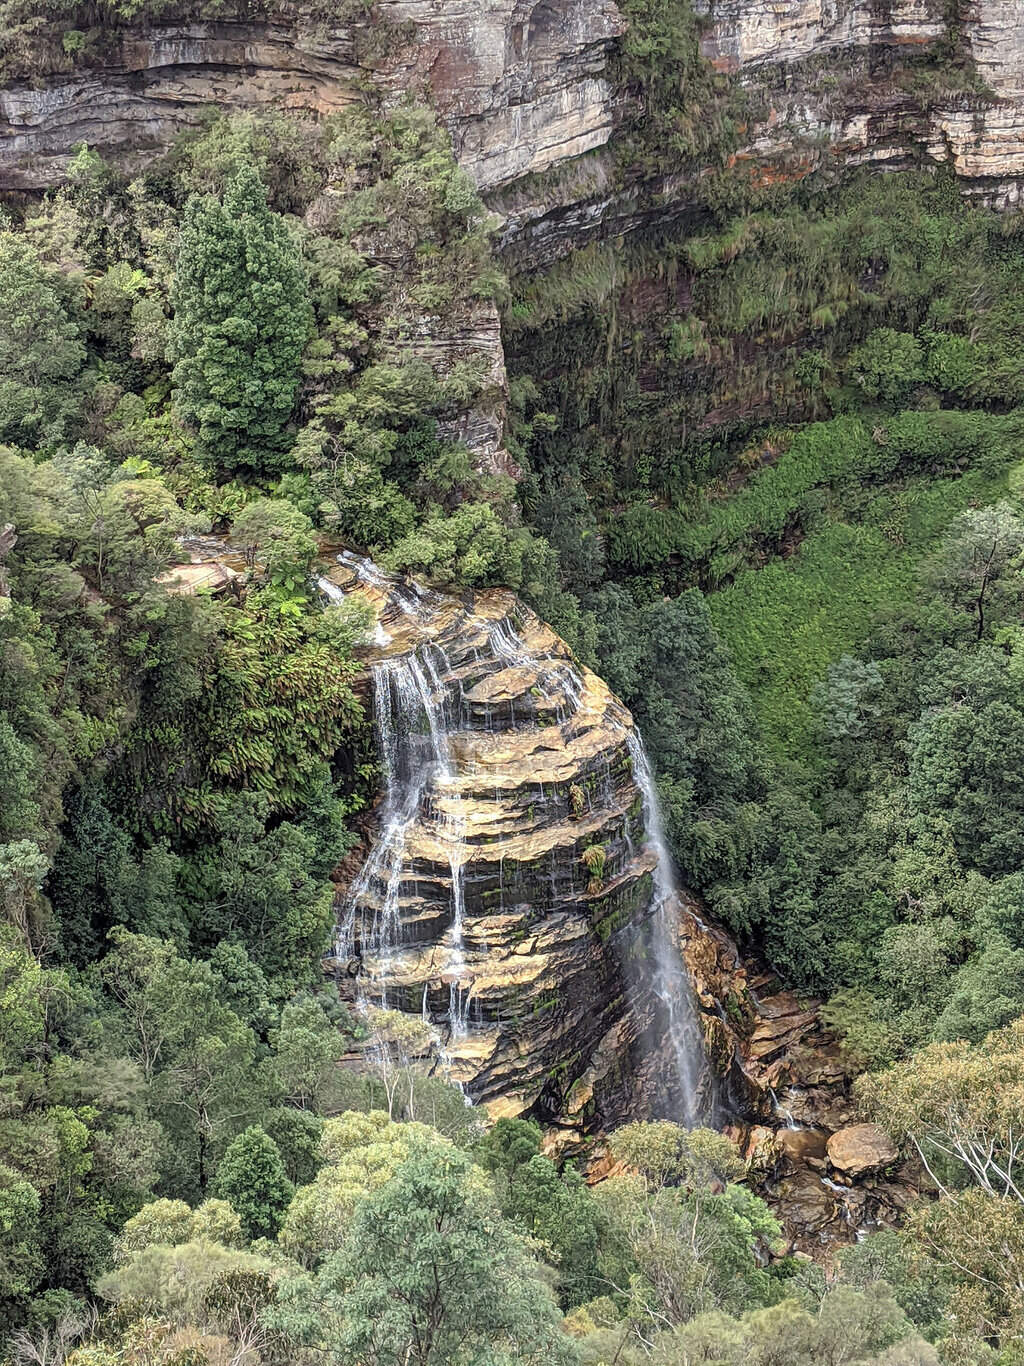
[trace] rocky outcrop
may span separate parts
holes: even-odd
[[[438,422],[439,438],[462,443],[472,452],[475,471],[484,475],[503,475],[517,479],[522,471],[505,448],[504,441],[508,394],[508,380],[498,307],[491,300],[472,299],[442,315],[423,316],[418,327],[392,344],[391,357],[402,360],[414,357],[429,364],[438,381],[444,383],[463,362],[480,373],[480,390],[456,415]]]
[[[422,1045],[426,1064],[458,1082],[492,1116],[532,1114],[546,1124],[545,1152],[581,1159],[595,1181],[611,1170],[602,1135],[632,1118],[667,1117],[721,1125],[745,1155],[751,1185],[767,1198],[786,1229],[788,1247],[821,1256],[865,1226],[894,1221],[921,1187],[921,1176],[877,1126],[860,1124],[850,1099],[850,1073],[813,1000],[799,999],[738,947],[684,892],[666,897],[635,731],[628,712],[598,677],[578,665],[563,642],[506,589],[447,595],[389,575],[344,550],[319,585],[327,599],[358,599],[369,608],[368,642],[360,650],[366,701],[375,713],[382,769],[382,795],[365,823],[363,843],[336,872],[338,935],[328,968],[343,997],[356,1005],[386,1005],[427,1021],[436,1043]],[[245,561],[220,539],[205,536],[182,543],[184,563],[164,576],[173,592],[245,587]],[[658,969],[657,919],[678,937],[674,979]],[[680,1068],[679,1050],[687,1050],[692,1066]]]
[[[906,0],[882,7],[811,0],[772,5],[753,0],[703,0],[707,22],[702,51],[714,65],[762,91],[769,107],[739,159],[751,163],[752,174],[771,174],[773,166],[796,176],[831,165],[898,165],[923,157],[952,164],[969,193],[1000,206],[1017,200],[1024,161],[1024,16],[1011,0],[979,0],[963,9],[953,26],[948,9],[934,0]]]
[[[885,1130],[876,1124],[862,1123],[844,1127],[830,1136],[826,1145],[826,1152],[830,1165],[845,1178],[855,1179],[873,1174],[894,1164],[899,1158],[898,1150]]]
[[[793,0],[780,4],[764,0],[704,0],[695,7],[709,22],[702,46],[705,54],[718,69],[732,72],[769,63],[794,65],[810,57],[883,44],[919,46],[944,36],[946,24],[942,6],[934,0],[903,0],[884,7],[841,0]]]
[[[352,5],[350,22],[324,18],[314,5],[276,5],[267,17],[188,19],[114,31],[71,61],[63,54],[56,31],[49,68],[9,81],[0,94],[0,188],[40,188],[59,181],[72,148],[82,141],[130,165],[140,166],[203,118],[205,109],[284,108],[325,116],[359,98],[368,80],[394,99],[409,90],[431,100],[449,123],[460,160],[483,190],[495,188],[603,145],[612,131],[615,98],[603,71],[608,46],[624,29],[613,0],[538,0],[456,0],[443,6],[423,0],[384,0],[370,14]],[[45,63],[44,35],[40,33],[37,48]]]
[[[680,919],[680,940],[700,1005],[710,1053],[722,1078],[722,1121],[746,1159],[749,1184],[766,1199],[784,1228],[785,1249],[821,1258],[866,1229],[896,1223],[925,1184],[918,1164],[903,1160],[889,1136],[876,1125],[859,1123],[851,1095],[852,1070],[820,1018],[819,1003],[782,989],[772,974],[751,960],[744,960],[728,936],[699,918],[699,908],[691,907]]]
[[[416,34],[405,65],[387,79],[400,88],[418,87],[426,91],[452,127],[456,153],[483,191],[494,189],[597,148],[607,142],[613,128],[615,101],[605,70],[608,47],[626,28],[613,0],[461,0],[451,0],[442,6],[422,0],[391,0],[378,6],[383,19],[413,25]]]
[[[439,1065],[494,1115],[530,1112],[562,1128],[568,1141],[667,1105],[685,1113],[679,1071],[667,1042],[675,1036],[657,989],[652,922],[659,909],[654,877],[659,857],[646,828],[644,801],[632,752],[636,744],[630,715],[599,678],[575,662],[564,643],[507,590],[448,596],[381,575],[374,566],[345,555],[323,584],[326,593],[355,595],[372,605],[373,641],[360,653],[369,675],[383,770],[383,789],[364,860],[339,892],[336,967],[344,992],[355,1001],[383,1004],[429,1019],[440,1039]],[[674,996],[689,999],[685,975],[680,971]],[[697,1091],[710,1082],[694,1074]]]

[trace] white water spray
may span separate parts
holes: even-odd
[[[676,931],[676,910],[679,894],[675,880],[674,867],[665,838],[654,778],[639,733],[634,729],[628,733],[627,741],[635,778],[643,799],[647,838],[656,856],[653,880],[655,905],[649,920],[653,966],[652,989],[664,1007],[667,1024],[667,1037],[682,1109],[678,1120],[689,1128],[698,1123],[698,1095],[703,1059],[702,1036],[695,1009],[691,984],[680,953]]]
[[[393,962],[402,942],[401,897],[410,833],[428,803],[443,797],[446,810],[440,832],[449,854],[452,905],[449,1026],[453,1036],[465,1035],[471,995],[464,954],[463,821],[445,717],[445,693],[433,663],[414,654],[375,665],[372,671],[378,747],[385,780],[381,829],[370,854],[352,884],[339,923],[335,951],[341,963],[360,957],[359,996],[386,1009]]]

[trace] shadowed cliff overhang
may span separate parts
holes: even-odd
[[[375,89],[388,101],[411,93],[434,104],[450,129],[459,160],[506,219],[502,242],[514,252],[521,243],[542,263],[596,232],[623,232],[647,220],[635,192],[617,174],[609,144],[624,115],[636,108],[609,78],[609,57],[626,25],[613,0],[503,0],[485,7],[471,0],[434,5],[422,0],[387,0],[349,22],[323,18],[307,5],[278,6],[264,18],[181,19],[87,31],[67,54],[59,26],[39,29],[27,43],[31,63],[11,62],[0,98],[0,189],[36,191],[61,182],[72,149],[84,142],[132,170],[144,165],[215,110],[278,109],[322,118]],[[888,6],[837,6],[825,0],[720,0],[702,4],[702,50],[711,64],[757,90],[764,116],[751,126],[735,164],[757,181],[800,178],[815,170],[868,164],[885,169],[921,159],[951,163],[971,194],[999,208],[1017,203],[1024,174],[1024,11],[1010,0],[979,0],[953,32],[938,0],[908,0]],[[686,202],[693,171],[654,186],[663,212]],[[956,63],[970,71],[970,82],[948,80],[954,46]]]

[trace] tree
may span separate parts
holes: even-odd
[[[302,1109],[321,1112],[325,1109],[335,1071],[346,1046],[341,1030],[328,1019],[320,1003],[311,996],[287,1003],[282,1010],[280,1026],[275,1038],[274,1067],[283,1090],[292,1104]]]
[[[115,947],[100,966],[105,982],[122,1008],[121,1030],[128,1053],[137,1060],[149,1085],[152,1108],[168,1134],[163,1159],[169,1185],[183,1195],[204,1195],[222,1147],[263,1104],[259,1075],[255,1066],[256,1043],[253,1033],[219,997],[221,981],[209,964],[179,957],[172,945],[117,929],[110,934]]]
[[[165,1198],[149,1202],[125,1222],[118,1240],[118,1251],[122,1261],[153,1245],[174,1246],[196,1240],[209,1240],[225,1246],[237,1246],[242,1240],[241,1218],[227,1201],[214,1199],[205,1201],[193,1211],[184,1201]]]
[[[966,1039],[977,1044],[988,1033],[1005,1025],[1024,1014],[1024,950],[1011,948],[1007,943],[996,940],[987,945],[956,973],[951,983],[946,984],[947,1001],[932,1031],[933,1037],[940,1040]]]
[[[961,860],[989,874],[1015,872],[1024,860],[1024,710],[1008,701],[995,700],[975,705],[968,699],[928,711],[908,728],[909,790],[912,806],[920,813],[947,819]]]
[[[28,1051],[43,1038],[46,1019],[46,1003],[43,989],[47,975],[26,949],[25,944],[17,942],[6,926],[0,934],[0,1077],[17,1072],[24,1062]]]
[[[34,1289],[46,1270],[41,1243],[39,1224],[41,1205],[40,1195],[32,1184],[6,1165],[0,1163],[0,1336],[9,1330],[16,1318],[18,1308]]]
[[[366,1113],[348,1112],[325,1123],[320,1144],[322,1164],[313,1181],[296,1192],[285,1217],[279,1240],[284,1248],[303,1265],[314,1266],[342,1246],[354,1212],[360,1200],[390,1180],[406,1159],[429,1151],[452,1152],[455,1148],[432,1129],[418,1122],[394,1123],[383,1110]]]
[[[332,1360],[351,1366],[456,1366],[569,1365],[576,1357],[571,1341],[563,1335],[555,1307],[518,1239],[501,1222],[469,1159],[456,1152],[439,1150],[410,1158],[380,1190],[364,1199],[357,1208],[343,1249],[326,1263],[318,1279],[318,1290],[338,1317],[338,1338],[329,1348]]]
[[[667,1185],[681,1185],[695,1187],[722,1187],[727,1181],[739,1178],[743,1173],[743,1164],[733,1144],[726,1136],[709,1129],[688,1130],[669,1121],[633,1122],[616,1130],[610,1137],[609,1144],[613,1156],[642,1173],[650,1190],[657,1190]]]
[[[921,343],[911,334],[898,332],[889,328],[880,328],[873,331],[863,344],[855,349],[850,358],[856,379],[868,397],[896,404],[906,399],[911,389],[924,379],[924,353]]]
[[[366,1056],[372,1072],[384,1088],[389,1118],[394,1116],[398,1097],[402,1093],[409,1118],[415,1118],[415,1085],[418,1060],[428,1055],[437,1042],[436,1032],[428,1022],[396,1010],[375,1010],[369,1015],[370,1041]]]
[[[650,1191],[643,1176],[629,1173],[608,1178],[593,1193],[609,1232],[600,1249],[600,1270],[610,1286],[629,1299],[630,1314],[652,1331],[660,1325],[682,1323],[698,1313],[718,1306],[736,1313],[751,1305],[771,1302],[772,1282],[764,1268],[765,1253],[776,1247],[781,1229],[765,1204],[743,1186],[731,1184],[715,1190],[700,1185],[686,1191],[674,1187]]]
[[[954,608],[968,614],[974,621],[976,639],[982,640],[989,617],[998,616],[1001,608],[1019,600],[1024,584],[1020,572],[1024,546],[1024,523],[1009,502],[1002,501],[986,507],[966,512],[954,521],[937,554],[933,568],[934,583],[949,599]]]
[[[838,661],[828,666],[825,680],[816,687],[811,697],[811,704],[819,713],[826,736],[831,740],[860,739],[864,734],[871,720],[879,715],[879,707],[870,699],[881,690],[882,678],[877,665],[860,661],[845,653]]]
[[[498,1120],[477,1146],[475,1156],[480,1165],[500,1178],[499,1197],[506,1208],[518,1175],[539,1152],[542,1138],[542,1131],[537,1121],[508,1117],[503,1117]]]
[[[210,843],[187,865],[185,885],[192,901],[194,941],[209,952],[222,937],[243,937],[249,956],[278,996],[308,987],[317,975],[319,959],[329,945],[332,922],[332,886],[323,867],[325,856],[348,849],[347,833],[329,826],[324,839],[314,825],[288,821],[270,822],[270,800],[262,793],[225,794],[224,809],[233,819],[225,824],[226,832],[220,840]],[[244,734],[235,740],[243,758],[253,753]],[[290,716],[294,744],[300,717],[293,711]],[[310,682],[309,672],[294,680],[297,689]],[[283,707],[279,723],[286,725]]]
[[[276,1236],[285,1210],[294,1192],[293,1184],[288,1180],[277,1144],[259,1126],[249,1126],[229,1144],[218,1166],[213,1185],[217,1193],[229,1202],[241,1219],[245,1231],[250,1239]]]
[[[653,1366],[679,1366],[683,1363],[712,1362],[717,1366],[854,1366],[938,1366],[939,1357],[934,1348],[913,1333],[913,1328],[882,1284],[869,1286],[863,1293],[843,1286],[825,1295],[815,1313],[790,1297],[771,1307],[753,1310],[736,1319],[719,1311],[705,1312],[671,1333],[656,1338],[654,1351],[649,1358]]]
[[[520,1169],[502,1213],[518,1231],[535,1241],[546,1260],[555,1268],[561,1301],[568,1306],[581,1303],[606,1289],[599,1269],[599,1259],[605,1228],[601,1213],[579,1173],[570,1164],[560,1173],[552,1161],[538,1153]]]
[[[919,1051],[911,1060],[877,1074],[858,1077],[854,1090],[862,1105],[901,1142],[912,1147],[941,1191],[967,1179],[988,1194],[1024,1204],[1024,1020],[990,1034],[979,1045],[962,1042],[933,1044]]]
[[[185,208],[177,270],[171,296],[174,313],[170,344],[177,411],[183,420],[197,429],[200,445],[210,458],[227,470],[246,468],[262,471],[280,468],[287,443],[287,428],[295,404],[302,354],[313,324],[300,255],[283,220],[269,209],[259,174],[252,167],[239,170],[229,183],[222,203],[211,197],[193,197]]]
[[[958,1338],[974,1338],[978,1333],[1018,1344],[1024,1331],[1024,1207],[1017,1198],[1005,1199],[981,1189],[973,1189],[920,1206],[911,1212],[906,1233],[911,1247],[951,1285],[945,1319],[953,1323],[952,1347]],[[951,1353],[949,1360],[961,1359]]]
[[[59,285],[59,277],[42,265],[30,243],[12,232],[0,232],[0,316],[4,320],[0,335],[0,440],[27,446],[57,444],[73,399],[73,383],[83,366],[86,353],[78,327],[67,314]]]
[[[96,1286],[103,1297],[115,1303],[135,1302],[148,1312],[164,1315],[179,1325],[195,1325],[204,1323],[207,1296],[220,1279],[230,1274],[244,1272],[269,1272],[270,1263],[244,1250],[227,1248],[218,1243],[203,1239],[170,1245],[153,1244],[134,1254],[120,1266],[100,1278]]]
[[[511,534],[490,504],[474,502],[463,504],[447,517],[437,506],[432,506],[422,526],[401,540],[381,558],[383,565],[390,570],[421,571],[434,580],[476,586],[503,584],[516,589],[522,584],[525,539]]]
[[[311,564],[317,550],[317,544],[310,519],[286,499],[257,499],[246,504],[235,518],[232,527],[232,538],[243,550],[250,565],[259,564],[271,583],[298,586],[309,573]]]
[[[37,911],[37,896],[48,868],[48,860],[36,842],[30,839],[21,839],[0,845],[0,903],[6,923],[16,929],[26,947],[31,948],[38,942],[40,926]]]

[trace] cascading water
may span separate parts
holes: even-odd
[[[389,967],[401,935],[400,897],[409,833],[418,818],[429,786],[443,784],[452,774],[443,717],[414,654],[373,666],[376,729],[385,785],[381,832],[351,888],[339,925],[336,950],[339,961],[348,962],[358,953],[364,967],[359,982],[364,995],[376,995],[383,1006],[388,1003]]]
[[[570,1028],[593,1030],[589,1046],[594,1048],[620,995],[613,984],[642,960],[629,1010],[657,1022],[640,1076],[655,1078],[658,1093],[671,1098],[673,1117],[690,1126],[700,1118],[703,1038],[675,932],[676,889],[649,762],[629,717],[596,679],[577,668],[557,637],[509,601],[453,615],[452,600],[383,575],[372,563],[347,556],[341,561],[380,608],[373,644],[382,646],[383,621],[407,644],[404,652],[372,665],[376,725],[384,783],[379,835],[350,889],[339,919],[336,956],[353,970],[359,1001],[417,1011],[441,1034],[437,1045],[442,1067],[469,1080],[508,1028],[504,1076],[523,1066],[524,1040],[545,1029],[544,1012],[555,1006],[549,1038],[555,1044],[563,1011],[576,1020],[577,1002],[560,1002],[558,985],[543,977],[550,955],[588,953],[594,974],[613,973],[607,988]],[[631,908],[630,887],[653,862],[653,902],[639,918]],[[587,848],[603,846],[610,876],[580,877]],[[646,851],[640,849],[633,802],[638,787],[642,796]],[[495,995],[495,970],[509,981],[510,997]],[[467,867],[472,867],[471,920],[467,931]],[[574,948],[582,934],[610,950]],[[549,1077],[558,1076],[559,1054],[543,1063]],[[538,935],[549,939],[540,951],[525,947]],[[525,1014],[517,1003],[519,991],[529,992]],[[339,593],[321,585],[325,597],[336,602]]]
[[[697,1017],[690,980],[682,960],[674,928],[674,909],[678,902],[679,891],[675,881],[674,865],[666,843],[654,778],[639,732],[634,729],[628,733],[627,741],[635,779],[642,794],[647,837],[657,858],[653,872],[654,907],[648,923],[653,964],[652,989],[664,1007],[668,1043],[676,1080],[681,1111],[678,1120],[690,1128],[700,1119],[698,1101],[703,1061],[702,1034]]]
[[[452,913],[451,931],[449,1028],[453,1038],[465,1035],[472,987],[466,983],[461,803],[455,780],[446,716],[446,693],[432,658],[426,652],[423,661],[414,653],[372,667],[377,737],[385,784],[381,831],[370,854],[351,887],[337,930],[336,953],[339,961],[348,962],[358,955],[361,963],[358,986],[361,999],[387,1007],[392,964],[402,941],[401,894],[410,833],[427,804],[444,811],[440,832],[449,852]],[[423,1013],[427,1019],[425,990]]]

